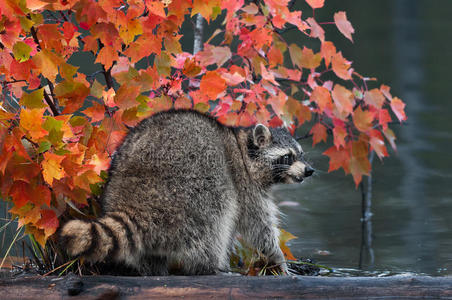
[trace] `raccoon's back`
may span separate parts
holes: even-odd
[[[214,193],[222,193],[224,189],[231,188],[231,180],[225,177],[229,173],[228,164],[230,158],[227,154],[225,143],[228,143],[228,133],[230,129],[221,125],[213,119],[197,112],[191,111],[170,111],[160,113],[143,121],[128,134],[123,143],[118,149],[113,159],[108,182],[105,188],[103,206],[106,211],[118,209],[118,205],[123,205],[123,210],[141,210],[145,207],[150,213],[165,214],[172,218],[183,215],[194,205],[200,194],[210,190]]]

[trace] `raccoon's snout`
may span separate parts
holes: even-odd
[[[312,167],[308,166],[307,166],[304,172],[305,177],[309,177],[310,176],[314,173],[314,169]]]

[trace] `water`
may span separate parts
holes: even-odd
[[[415,1],[409,0],[387,1],[327,1],[327,11],[318,16],[321,21],[334,11],[345,10],[356,30],[353,45],[335,33],[335,28],[329,28],[327,39],[333,40],[344,52],[344,56],[354,61],[354,67],[358,72],[377,77],[383,83],[392,86],[392,93],[402,98],[407,104],[408,123],[402,126],[393,126],[398,136],[398,151],[382,162],[375,160],[372,211],[373,238],[372,243],[374,262],[370,261],[369,252],[364,251],[362,268],[359,272],[361,244],[361,191],[355,188],[351,176],[345,177],[342,171],[327,174],[328,158],[322,155],[323,147],[309,148],[310,140],[306,140],[303,145],[315,167],[319,169],[318,176],[299,186],[279,186],[275,193],[278,200],[298,202],[300,206],[280,207],[286,215],[283,224],[288,230],[300,238],[291,243],[294,255],[315,258],[318,263],[339,269],[338,274],[379,275],[408,272],[433,275],[452,275],[452,192],[450,188],[452,160],[450,149],[452,145],[452,123],[449,118],[452,108],[448,91],[452,57],[450,34],[452,23],[448,12],[452,11],[452,1]]]

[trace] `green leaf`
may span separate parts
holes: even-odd
[[[48,141],[44,141],[39,144],[38,153],[42,153],[49,150],[52,144],[50,144],[52,143]]]
[[[42,108],[46,107],[46,104],[42,101],[44,96],[43,95],[44,89],[42,88],[37,90],[36,90],[31,93],[24,93],[20,100],[20,104],[30,109],[38,108]]]
[[[155,62],[158,73],[162,76],[170,76],[171,66],[171,60],[169,55],[164,52],[162,52],[161,55],[156,57]]]
[[[16,42],[13,47],[13,54],[15,59],[20,62],[24,62],[28,60],[30,57],[30,53],[32,50],[32,48],[30,46],[23,42],[19,41],[20,42]]]

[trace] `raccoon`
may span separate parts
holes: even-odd
[[[224,126],[213,118],[195,111],[185,110],[174,110],[156,114],[140,123],[130,131],[113,157],[107,182],[101,197],[102,216],[95,221],[72,220],[63,225],[59,232],[59,238],[64,249],[72,257],[80,256],[90,263],[102,262],[127,266],[144,275],[167,275],[171,265],[178,264],[182,273],[187,275],[210,274],[228,270],[229,264],[229,251],[233,239],[238,232],[250,244],[267,256],[270,264],[280,265],[282,271],[287,271],[284,256],[279,246],[278,209],[269,195],[270,187],[278,183],[298,183],[315,172],[304,159],[302,148],[286,129],[269,128],[261,124],[248,128],[236,128]]]

